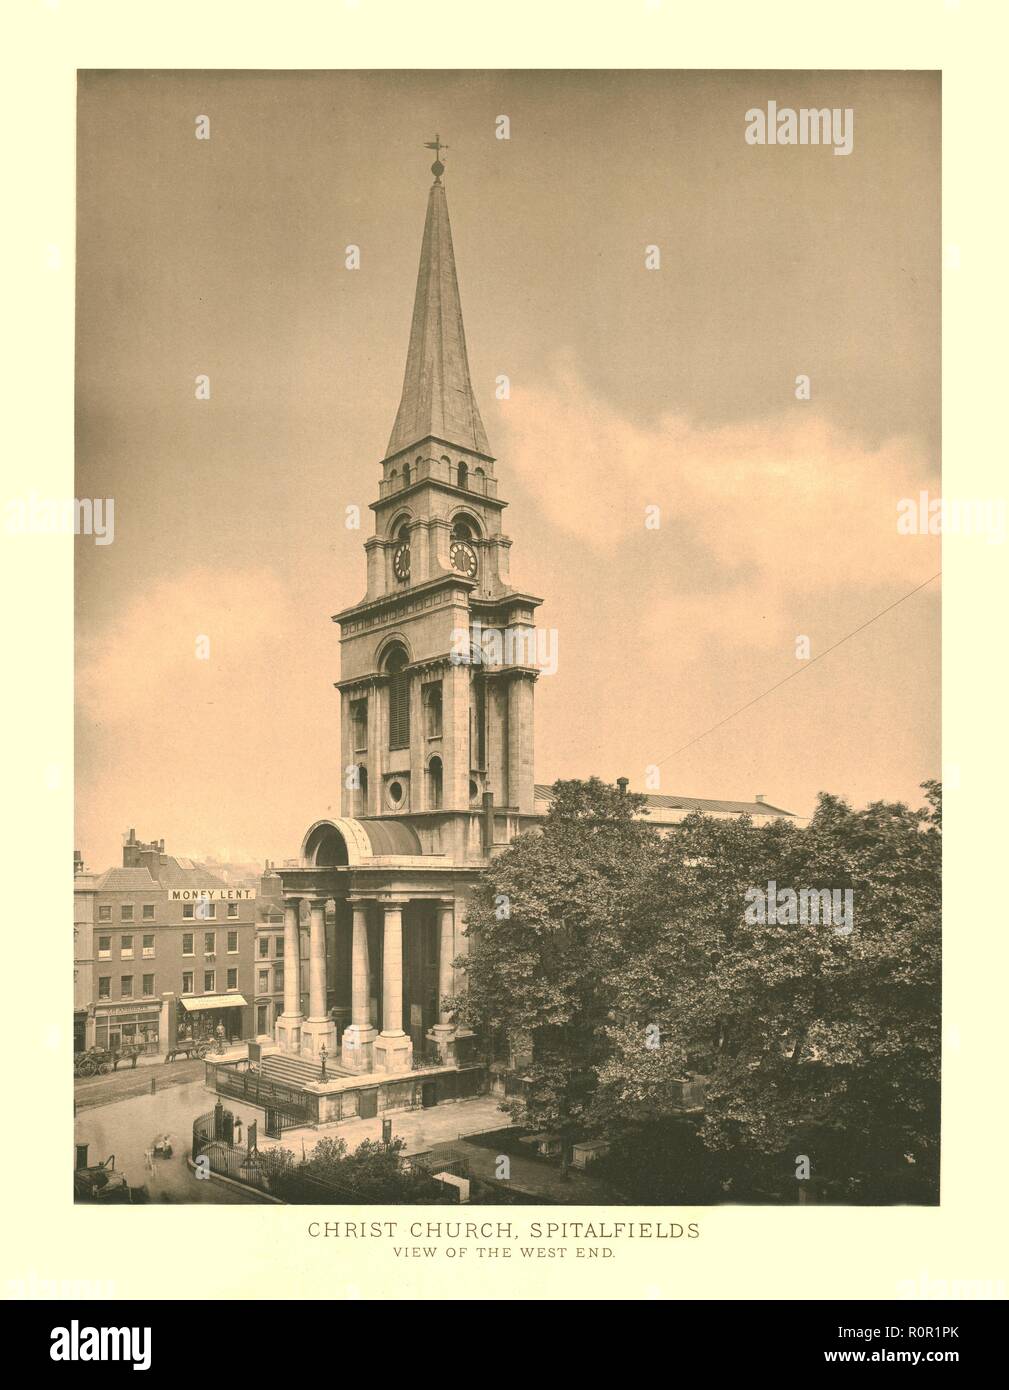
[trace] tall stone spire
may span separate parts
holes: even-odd
[[[432,167],[435,177],[429,196],[401,402],[389,442],[387,457],[430,436],[488,456],[489,445],[471,384],[447,203],[441,176],[445,169],[438,157]],[[440,141],[431,145],[440,156]]]

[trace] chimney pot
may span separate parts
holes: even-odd
[[[620,790],[620,795],[622,796],[626,795],[629,784],[629,779],[626,777],[621,777],[617,779],[617,784]]]
[[[765,798],[764,794],[758,793],[755,798],[756,802],[760,803],[764,802]]]

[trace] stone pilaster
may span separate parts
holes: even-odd
[[[355,1072],[372,1071],[374,1064],[374,1045],[377,1034],[370,1020],[370,969],[368,939],[368,918],[369,908],[367,900],[350,899],[353,913],[351,1022],[342,1038],[342,1062],[344,1067]]]
[[[336,1026],[327,1013],[325,916],[326,902],[323,898],[310,901],[309,986],[309,1016],[302,1027],[302,1049],[307,1054],[317,1056],[321,1046],[325,1045],[328,1057],[333,1058],[336,1048]]]
[[[455,1062],[455,1050],[454,1045],[456,1029],[451,1013],[444,1008],[444,999],[456,995],[454,961],[457,954],[455,939],[455,903],[450,899],[438,904],[439,930],[439,975],[438,984],[439,1006],[439,1021],[428,1033],[428,1038],[438,1046],[441,1062],[448,1064]]]
[[[382,1030],[374,1044],[375,1069],[387,1072],[403,1072],[412,1069],[412,1041],[403,1028],[403,928],[402,917],[406,899],[386,899],[382,903],[384,917],[383,938],[383,999]]]
[[[279,1046],[286,1051],[300,1052],[303,1021],[301,1005],[300,898],[285,898],[284,911],[284,1010],[276,1025],[276,1039]]]

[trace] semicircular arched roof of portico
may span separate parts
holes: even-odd
[[[301,857],[314,866],[320,863],[320,850],[325,864],[348,864],[352,866],[375,857],[420,856],[423,851],[418,835],[411,825],[397,819],[362,820],[338,818],[316,821],[307,831],[302,842]],[[342,851],[332,858],[334,841],[339,844]]]

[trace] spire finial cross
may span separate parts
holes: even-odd
[[[432,172],[435,176],[436,182],[440,182],[441,175],[444,171],[444,166],[441,160],[441,151],[450,148],[440,141],[440,135],[436,133],[434,141],[430,141],[424,142],[424,147],[435,151],[436,157],[434,164],[431,166]]]

